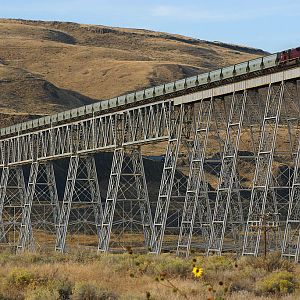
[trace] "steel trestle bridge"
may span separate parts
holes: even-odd
[[[0,142],[0,247],[13,247],[19,252],[30,250],[44,243],[61,253],[72,247],[72,237],[76,236],[79,240],[87,237],[97,238],[90,243],[103,252],[112,250],[114,245],[141,243],[140,249],[158,254],[166,250],[174,250],[178,255],[187,257],[192,249],[209,254],[221,254],[226,251],[233,251],[241,255],[258,256],[263,246],[263,228],[268,225],[268,249],[282,251],[282,255],[298,261],[300,246],[300,119],[299,108],[300,66],[298,61],[281,65],[276,54],[201,75],[122,96],[80,108],[1,129]],[[166,148],[161,164],[160,186],[154,197],[148,179],[145,156],[142,149],[152,149],[156,143]],[[96,155],[111,152],[112,160],[107,187],[103,189]],[[65,171],[65,176],[57,176],[58,166]],[[58,192],[58,186],[64,190],[63,194]],[[176,214],[173,208],[176,202]]]

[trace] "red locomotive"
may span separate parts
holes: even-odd
[[[300,47],[292,49],[291,49],[284,51],[280,53],[279,62],[280,64],[284,64],[288,63],[292,61],[300,61]]]

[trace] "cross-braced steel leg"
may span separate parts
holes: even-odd
[[[100,191],[94,158],[93,156],[81,157],[73,155],[70,160],[64,196],[59,218],[59,224],[57,230],[56,247],[56,251],[65,252],[68,227],[72,227],[77,228],[76,234],[85,233],[85,228],[84,226],[89,224],[92,218],[92,225],[96,227],[98,235],[102,216],[102,211]],[[94,217],[91,218],[88,208],[92,206]]]
[[[27,249],[33,249],[34,236],[30,234],[33,226],[37,229],[42,229],[45,233],[52,229],[52,234],[54,231],[52,227],[56,228],[58,220],[59,210],[59,205],[54,171],[52,162],[47,162],[43,163],[33,162],[31,167],[28,184],[22,216],[22,221],[20,231],[20,236],[18,248],[18,251],[23,251]],[[33,210],[35,206],[37,210]]]
[[[261,133],[260,143],[256,163],[255,174],[251,194],[251,198],[245,235],[243,249],[243,255],[252,255],[257,256],[259,252],[260,240],[261,239],[262,227],[265,226],[266,214],[270,215],[272,224],[269,225],[274,227],[278,225],[277,206],[276,200],[274,192],[270,187],[272,180],[272,167],[275,147],[279,121],[284,92],[284,81],[280,85],[276,84],[269,84],[268,93],[264,116]]]
[[[151,240],[151,252],[153,253],[160,254],[162,246],[164,234],[170,202],[174,179],[175,172],[181,138],[184,115],[184,106],[182,105],[179,107],[174,107],[174,113],[173,118],[171,117],[170,131],[164,166],[162,176],[156,210],[154,221],[154,231]]]
[[[139,201],[139,206],[140,210],[143,229],[146,249],[149,249],[152,235],[153,231],[153,224],[150,204],[145,174],[142,156],[141,155],[140,149],[134,149],[131,154],[132,161],[133,165],[133,172],[134,170],[137,192],[137,197]]]
[[[123,148],[115,149],[108,191],[99,243],[99,251],[108,251],[110,244],[110,237],[113,227],[115,226],[119,235],[120,236],[129,231],[129,227],[138,225],[142,225],[144,234],[146,248],[149,248],[151,234],[153,229],[151,212],[143,163],[141,153],[139,148],[134,148],[125,157]],[[139,212],[141,217],[140,222],[135,218]]]
[[[122,166],[124,154],[124,148],[117,148],[114,152],[111,170],[109,183],[106,200],[105,207],[103,214],[103,218],[101,228],[99,240],[98,250],[105,252],[109,250],[109,246],[111,231],[113,220],[115,209],[117,198]]]
[[[87,172],[89,185],[90,190],[91,200],[93,207],[94,214],[96,227],[97,229],[97,233],[98,239],[100,236],[100,232],[103,215],[101,197],[100,190],[96,168],[95,160],[94,157],[88,156],[86,159],[87,168]]]
[[[225,144],[222,159],[221,169],[218,186],[213,218],[212,223],[212,227],[208,250],[208,253],[216,253],[220,255],[222,251],[227,222],[228,214],[232,210],[231,216],[232,220],[231,229],[235,230],[234,226],[236,215],[239,217],[239,225],[243,224],[242,213],[241,200],[240,196],[236,169],[240,138],[243,122],[244,113],[247,99],[247,92],[245,89],[243,93],[234,93],[232,97],[230,114],[227,126],[227,131]]]
[[[9,172],[9,167],[5,166],[2,170],[0,185],[0,243],[6,242],[5,235],[5,233],[3,221],[3,215],[2,217],[4,205],[6,193],[7,186],[8,182]]]
[[[285,88],[285,95],[283,103],[283,111],[285,115],[287,123],[287,129],[285,129],[285,136],[289,138],[285,141],[279,140],[277,144],[275,155],[288,156],[284,159],[288,162],[291,158],[294,164],[293,167],[289,167],[288,172],[283,168],[279,166],[275,178],[279,187],[277,191],[281,192],[278,198],[278,208],[280,220],[280,224],[284,226],[284,237],[282,245],[282,256],[299,262],[299,232],[300,228],[299,191],[300,193],[299,187],[300,141],[300,130],[299,97],[295,96],[295,91],[297,87],[294,83],[286,83]],[[282,191],[286,191],[283,194]]]
[[[18,239],[18,235],[22,216],[22,209],[24,205],[25,193],[25,187],[23,171],[21,167],[12,167],[8,166],[7,168],[5,167],[2,173],[1,188],[1,205],[0,210],[2,221],[0,231],[1,237],[0,241],[8,245],[15,246]]]
[[[281,231],[285,232],[287,221],[287,219],[292,192],[294,172],[294,165],[296,164],[298,143],[300,132],[300,118],[298,102],[299,101],[295,95],[296,85],[292,82],[285,82],[284,99],[282,106],[282,112],[280,118],[280,124],[278,130],[278,135],[275,148],[274,157],[274,161],[276,161],[276,165],[273,172],[274,189],[276,198],[278,213],[279,223]]]
[[[60,207],[59,203],[57,190],[56,181],[53,164],[52,162],[48,162],[45,164],[46,172],[46,182],[47,188],[49,192],[50,200],[51,205],[53,214],[53,222],[55,229],[58,225],[59,218],[60,212]]]
[[[63,253],[65,250],[65,246],[67,230],[69,219],[72,202],[74,191],[76,177],[78,169],[79,160],[79,156],[75,155],[70,157],[69,167],[68,172],[64,195],[63,201],[60,213],[59,222],[57,230],[56,243],[55,250]]]
[[[180,231],[177,248],[177,255],[186,257],[189,255],[194,226],[195,218],[197,209],[199,210],[200,222],[202,237],[207,242],[209,229],[211,224],[211,214],[208,196],[207,184],[205,181],[204,168],[205,156],[210,126],[213,103],[213,98],[209,101],[201,100],[199,111],[197,116],[195,116],[195,129],[193,149],[190,166],[184,206],[181,223]]]
[[[18,251],[23,251],[28,248],[32,248],[34,247],[33,243],[33,239],[31,227],[31,218],[30,218],[33,199],[35,192],[36,183],[38,174],[39,164],[38,162],[33,162],[31,166],[27,190],[26,192],[22,215],[22,219],[20,229],[20,236],[18,248]]]
[[[293,178],[292,188],[290,193],[289,206],[283,243],[282,252],[282,257],[294,258],[295,262],[299,262],[300,242],[300,172],[299,166],[300,164],[300,138],[299,140],[298,147],[296,156],[295,163]]]

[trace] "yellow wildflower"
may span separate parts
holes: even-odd
[[[192,273],[195,275],[193,276],[198,278],[201,277],[203,273],[203,269],[195,266],[192,271]]]

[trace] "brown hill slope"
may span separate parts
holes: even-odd
[[[94,101],[87,97],[73,91],[70,91],[59,88],[41,77],[20,68],[12,67],[0,64],[0,126],[7,126],[11,124],[24,121],[38,117],[42,115],[54,113],[60,111],[69,109],[91,103]]]
[[[37,76],[23,69],[1,65],[0,66],[0,84],[1,96],[0,109],[4,112],[13,113],[17,114],[21,112],[28,113],[34,112],[38,114],[53,113],[59,110],[65,110],[75,106],[85,105],[92,102],[91,98],[65,90],[58,88],[51,83],[45,80],[41,76]]]
[[[134,90],[200,73],[208,70],[253,58],[264,53],[263,51],[239,46],[208,42],[182,36],[145,30],[114,28],[102,26],[87,25],[65,22],[52,22],[0,19],[0,62],[4,65],[0,69],[0,113],[19,114],[46,114],[82,105],[94,99],[102,99],[125,93]],[[13,118],[14,122],[19,118]]]

